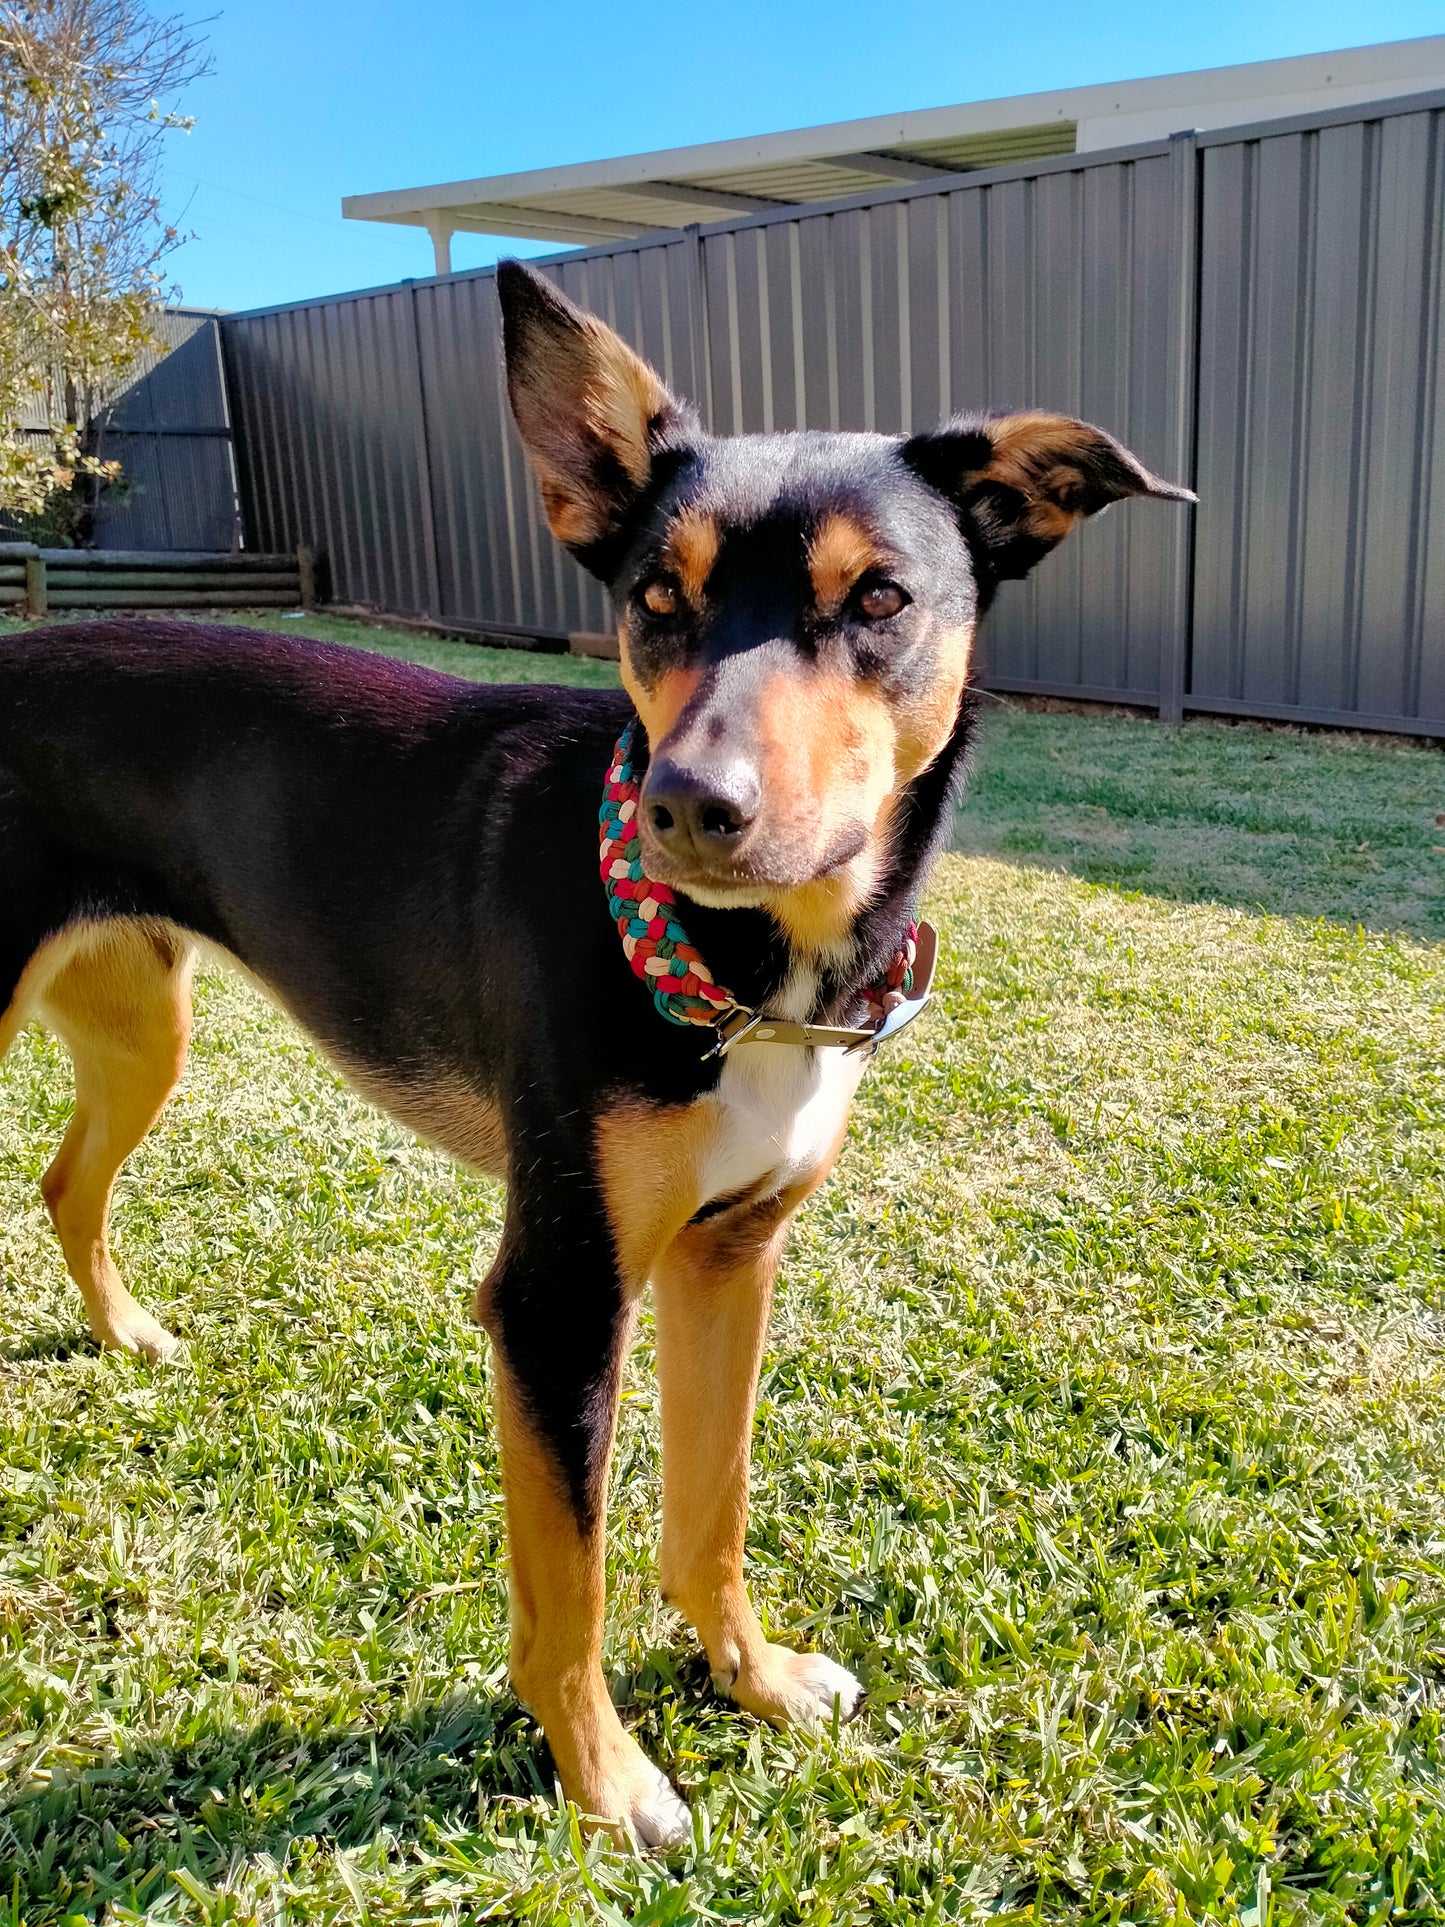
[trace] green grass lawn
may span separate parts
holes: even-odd
[[[1026,713],[993,701],[987,711],[978,771],[959,821],[958,848],[1017,864],[1067,870],[1085,880],[1187,900],[1211,899],[1245,908],[1445,939],[1445,760],[1438,750],[1411,741],[1195,722],[1175,731],[1133,719]]]
[[[117,1247],[132,1284],[189,1343],[185,1363],[159,1372],[93,1351],[35,1190],[70,1102],[64,1054],[32,1033],[0,1072],[0,1922],[557,1922],[1439,1921],[1445,1918],[1445,1080],[1445,763],[1436,751],[1246,729],[1031,714],[990,707],[975,786],[930,899],[945,940],[936,1006],[870,1073],[837,1176],[804,1215],[787,1255],[759,1411],[751,1578],[775,1635],[825,1647],[868,1681],[861,1720],[819,1743],[772,1733],[715,1700],[687,1629],[656,1600],[652,1562],[660,1491],[646,1330],[629,1380],[614,1488],[610,1665],[624,1715],[691,1798],[695,1846],[669,1863],[632,1862],[582,1841],[555,1799],[545,1747],[506,1687],[502,1525],[483,1339],[466,1315],[500,1230],[502,1198],[351,1098],[287,1022],[235,981],[204,982],[192,1066],[165,1120],[121,1180]],[[611,679],[607,666],[409,641],[403,649],[465,672]],[[372,648],[378,633],[316,623]]]

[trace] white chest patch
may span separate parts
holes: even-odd
[[[772,1176],[778,1188],[813,1173],[834,1148],[868,1057],[835,1049],[808,1049],[776,1044],[740,1043],[727,1055],[713,1102],[718,1110],[718,1128],[702,1164],[700,1204],[743,1191]],[[786,995],[769,1006],[777,1015],[802,1015],[811,1000],[811,986],[797,985],[797,995]]]

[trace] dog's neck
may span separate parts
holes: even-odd
[[[932,864],[949,836],[954,808],[965,775],[974,737],[978,700],[972,688],[964,689],[954,731],[943,751],[903,792],[894,815],[890,856],[878,886],[856,918],[851,935],[851,955],[846,959],[826,959],[818,981],[817,1022],[839,1022],[854,1007],[866,986],[879,980],[900,949],[907,926],[917,914],[918,901]]]

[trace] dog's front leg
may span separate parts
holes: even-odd
[[[689,1836],[688,1812],[665,1778],[623,1728],[611,1699],[601,1665],[605,1598],[605,1507],[621,1370],[634,1310],[617,1281],[609,1236],[584,1202],[542,1213],[523,1194],[513,1207],[534,1224],[510,1223],[495,1267],[478,1294],[478,1317],[493,1336],[497,1408],[509,1545],[512,1681],[543,1725],[566,1796],[580,1809],[647,1847],[671,1847]]]
[[[743,1574],[753,1409],[775,1274],[789,1219],[800,1200],[801,1191],[688,1226],[674,1239],[653,1272],[662,1419],[664,1499],[661,1579],[664,1595],[693,1621],[707,1652],[715,1683],[743,1706],[774,1723],[813,1726],[856,1712],[863,1689],[851,1673],[821,1655],[803,1654],[767,1641],[747,1594]]]

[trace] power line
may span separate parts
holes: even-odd
[[[197,186],[243,199],[263,207],[324,226],[334,232],[343,217],[321,217],[309,212],[289,207],[221,184],[208,181],[178,168],[172,168],[168,170]]]

